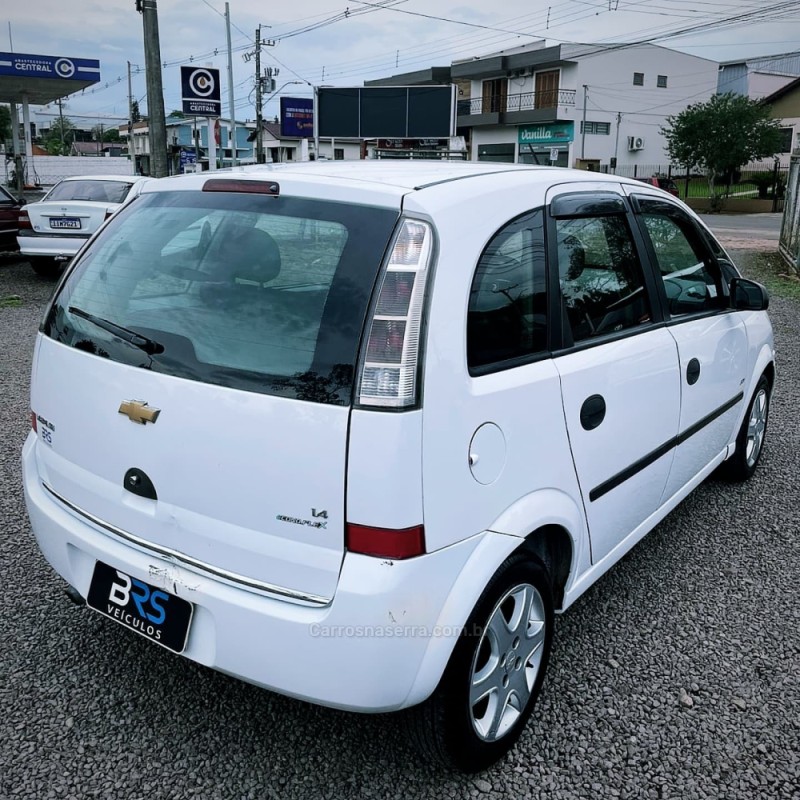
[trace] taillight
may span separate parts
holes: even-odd
[[[419,220],[405,219],[400,225],[382,273],[380,287],[359,369],[358,399],[362,405],[401,408],[413,405],[417,402],[417,372],[420,342],[420,332],[427,277],[433,250],[433,233],[430,224]]]
[[[36,414],[35,412],[31,410],[31,426],[32,430],[36,433],[38,433],[37,421]]]
[[[424,529],[422,525],[404,529],[389,529],[365,526],[348,523],[346,527],[346,546],[349,551],[370,556],[397,559],[405,559],[425,554],[425,544]]]
[[[19,229],[32,230],[32,225],[27,211],[21,211],[18,218],[18,225]]]

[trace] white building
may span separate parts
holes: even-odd
[[[458,127],[471,129],[471,159],[586,166],[595,169],[613,168],[640,169],[643,175],[669,163],[661,130],[669,115],[677,114],[690,103],[707,101],[717,90],[717,63],[655,45],[632,46],[568,44],[546,47],[542,41],[530,45],[452,64],[451,71],[453,81],[470,81],[470,97],[459,102]]]

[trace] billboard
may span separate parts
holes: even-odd
[[[318,135],[327,138],[384,138],[389,139],[446,138],[455,134],[455,107],[456,87],[452,85],[440,86],[330,88],[319,88],[318,93]]]
[[[181,66],[181,85],[182,107],[183,114],[189,116],[219,117],[221,113],[221,95],[219,75],[219,70],[215,68],[186,66]]]
[[[47,78],[87,82],[96,82],[100,80],[100,61],[91,59],[71,58],[56,56],[36,55],[2,52],[0,56],[0,75],[5,76],[36,78]]]
[[[310,138],[314,136],[313,107],[313,100],[309,98],[302,98],[280,97],[280,106],[281,137],[300,138]]]

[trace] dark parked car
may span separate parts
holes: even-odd
[[[641,178],[637,178],[637,180],[662,189],[677,197],[679,196],[678,188],[674,181],[670,178],[661,176],[650,176],[652,177]]]
[[[17,250],[18,248],[16,237],[18,232],[19,224],[19,217],[21,205],[20,201],[2,187],[0,187],[0,251]]]

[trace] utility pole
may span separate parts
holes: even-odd
[[[134,169],[134,173],[136,173],[136,167],[134,150],[133,127],[133,99],[132,90],[131,67],[131,62],[127,60],[128,99],[128,158],[132,161]]]
[[[587,103],[588,95],[588,87],[585,83],[583,86],[584,93],[583,104],[582,130],[581,143],[581,160],[585,159],[585,148],[586,126]]]
[[[62,155],[64,155],[65,143],[64,125],[64,121],[62,103],[62,98],[58,98],[57,103],[59,109],[60,131],[61,147],[62,151]]]
[[[161,61],[157,9],[157,0],[136,0],[137,11],[142,12],[148,109],[148,123],[150,146],[151,175],[157,178],[168,175],[167,162],[167,150],[164,103],[161,70]]]
[[[621,120],[622,115],[620,111],[617,114],[617,124],[615,145],[614,156],[614,162],[615,172],[617,167],[618,161],[618,154],[620,134]]]
[[[230,124],[229,133],[229,142],[231,149],[231,167],[237,166],[236,128],[235,113],[234,90],[231,39],[231,27],[229,3],[225,2],[225,9],[228,57],[228,85]]]
[[[255,84],[256,98],[255,102],[256,118],[256,163],[260,164],[264,163],[262,116],[262,80],[260,62],[260,50],[261,46],[260,33],[261,27],[260,24],[256,30],[255,39]]]

